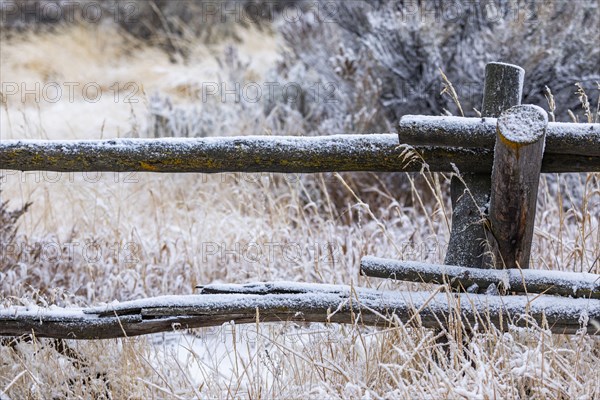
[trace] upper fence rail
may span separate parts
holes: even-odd
[[[496,137],[497,118],[474,118],[452,117],[420,116],[408,115],[401,118],[398,132],[401,143],[419,146],[439,146],[494,149]],[[549,122],[547,128],[545,143],[545,152],[552,154],[570,154],[600,157],[600,124],[584,123],[571,123]]]
[[[0,140],[0,169],[28,171],[93,172],[107,171],[126,172],[203,173],[238,172],[310,173],[354,171],[393,172],[420,172],[424,161],[431,172],[453,172],[456,168],[462,172],[490,172],[492,168],[496,118],[425,117],[407,116],[401,120],[398,134],[335,135],[310,137],[292,136],[250,136],[207,138],[116,139],[98,140]],[[549,123],[541,172],[550,173],[575,172],[600,172],[600,124]],[[414,150],[415,157],[407,156],[410,149]]]

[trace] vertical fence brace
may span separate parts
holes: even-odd
[[[533,234],[540,173],[548,121],[547,113],[541,108],[533,105],[514,106],[503,113],[498,120],[493,166],[489,216],[494,244],[495,262],[496,268],[528,268]]]
[[[491,174],[484,174],[464,173],[461,179],[454,175],[451,180],[451,194],[453,211],[451,232],[445,264],[484,268],[492,267],[491,260],[486,256],[487,248],[487,236],[482,213],[489,201],[491,189]],[[490,63],[486,65],[482,110],[482,117],[497,118],[503,111],[521,103],[524,77],[524,70],[520,67],[514,65],[502,63]]]

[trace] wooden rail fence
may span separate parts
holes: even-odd
[[[420,156],[432,172],[454,172],[453,164],[462,172],[490,173],[493,161],[493,136],[495,135],[496,119],[441,117],[424,117],[404,116],[400,124],[400,143],[397,134],[336,135],[317,137],[249,136],[210,138],[189,138],[81,140],[58,141],[54,140],[1,140],[0,145],[0,169],[30,171],[91,172],[109,171],[116,172],[209,173],[234,172],[313,173],[339,171],[419,172],[423,166],[421,160],[402,161],[408,144]],[[546,152],[543,157],[542,172],[549,173],[580,172],[600,172],[600,124],[568,124],[568,129],[550,123],[547,137],[554,149],[554,153]],[[447,143],[452,140],[455,146],[436,146],[421,137],[431,133],[433,126],[442,126],[436,133]],[[472,147],[463,134],[454,134],[455,132],[474,132],[482,146]],[[574,138],[564,140],[561,134],[566,131],[572,133]]]
[[[33,334],[39,337],[83,339],[100,339],[139,335],[185,328],[220,325],[229,321],[244,323],[291,320],[379,325],[417,322],[427,328],[441,329],[457,315],[470,324],[492,324],[503,330],[510,325],[527,326],[531,318],[555,333],[577,333],[600,334],[600,275],[528,270],[539,176],[542,172],[600,172],[600,124],[549,123],[546,112],[536,106],[520,105],[524,74],[520,67],[502,63],[489,63],[486,68],[482,118],[406,116],[401,119],[398,134],[344,135],[320,137],[251,136],[193,139],[127,139],[60,141],[4,140],[0,142],[0,169],[27,171],[38,170],[72,172],[103,171],[134,171],[191,173],[252,172],[308,173],[342,171],[417,172],[426,167],[433,172],[461,172],[452,178],[451,193],[453,206],[452,231],[444,266],[367,257],[361,261],[361,272],[369,276],[443,285],[435,292],[388,292],[344,286],[280,282],[243,285],[208,285],[201,287],[199,295],[165,296],[85,308],[49,308],[12,306],[0,308],[0,336],[17,336]],[[441,292],[442,287],[455,290]]]

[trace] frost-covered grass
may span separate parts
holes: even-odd
[[[0,271],[0,300],[3,304],[82,305],[160,295],[193,293],[195,285],[217,282],[235,283],[284,280],[358,285],[391,289],[428,289],[422,285],[396,283],[358,276],[359,259],[365,255],[442,263],[448,237],[450,214],[448,176],[440,175],[327,174],[299,176],[264,174],[178,175],[158,174],[7,174],[2,179],[2,201],[9,200],[8,211],[33,201],[28,211],[17,220],[18,230],[11,240],[10,215],[2,214],[2,255]],[[219,327],[117,340],[69,341],[3,339],[0,346],[0,393],[11,398],[459,398],[596,398],[600,396],[600,342],[593,337],[551,335],[541,327],[503,331],[483,326],[469,339],[460,321],[450,321],[447,343],[434,331],[401,324],[378,330],[366,327],[291,323]],[[151,95],[168,96],[174,107],[196,108],[215,135],[303,133],[302,119],[285,105],[277,105],[265,116],[259,104],[198,103],[193,93],[203,82],[228,78],[225,73],[237,68],[226,42],[209,48],[200,43],[190,44],[189,64],[171,64],[163,52],[137,44],[136,50],[107,27],[98,26],[99,32],[76,27],[47,36],[14,38],[1,44],[2,82],[96,82],[107,92],[97,104],[65,98],[55,104],[11,97],[2,105],[1,138],[70,139],[154,136]],[[540,185],[532,264],[535,269],[600,273],[600,177],[596,174],[544,177]],[[266,69],[275,59],[276,37],[255,31],[236,49],[247,80],[266,81]],[[115,82],[139,82],[138,103],[115,102],[110,87]],[[221,65],[209,54],[223,54]]]

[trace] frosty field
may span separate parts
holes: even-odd
[[[390,290],[432,290],[435,286],[395,282],[359,276],[360,259],[366,255],[443,264],[450,228],[449,175],[425,172],[418,174],[335,173],[292,175],[261,173],[209,174],[1,172],[2,214],[0,266],[0,305],[84,306],[156,296],[192,294],[196,285],[280,280],[350,285]],[[402,322],[384,329],[352,325],[295,323],[235,324],[130,338],[93,341],[0,338],[0,399],[82,398],[131,399],[243,398],[447,399],[600,399],[600,338],[588,335],[555,335],[533,322],[530,329],[510,327],[505,333],[492,326],[478,326],[473,337],[458,320],[446,327],[450,341],[443,343],[438,332]],[[259,102],[250,101],[249,91],[273,81],[273,66],[285,62],[286,43],[278,32],[236,27],[240,42],[227,37],[214,43],[186,41],[186,59],[173,62],[165,51],[121,32],[109,24],[61,26],[54,31],[3,37],[0,52],[3,91],[0,124],[1,139],[55,140],[156,137],[167,130],[176,136],[314,135],[300,111],[281,100],[282,93],[273,92],[275,106],[268,106],[267,90]],[[540,183],[532,257],[533,270],[600,273],[600,175],[592,174],[544,174]],[[348,133],[374,133],[377,118],[365,104],[363,115],[335,129],[356,129]],[[240,84],[241,102],[222,95],[219,83]],[[7,212],[31,205],[16,221]],[[598,98],[598,90],[588,93],[593,111]],[[581,108],[571,110],[585,122]],[[218,91],[203,99],[207,89]]]

